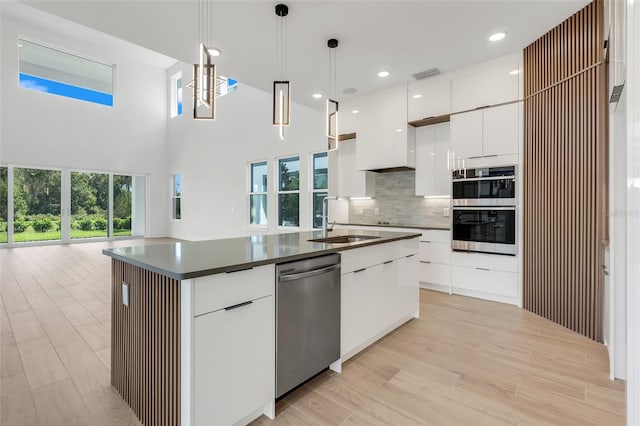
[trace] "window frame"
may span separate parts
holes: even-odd
[[[18,49],[17,56],[18,64],[17,68],[18,86],[22,89],[37,92],[50,94],[64,98],[71,99],[105,107],[112,108],[116,108],[116,64],[76,51],[21,35],[18,35],[16,42]],[[64,94],[39,90],[22,86],[20,81],[22,72],[20,65],[20,49],[22,48],[21,41],[33,44],[68,55],[80,58],[81,59],[111,68],[111,93],[104,92],[54,80],[49,80],[55,83],[67,85],[77,89],[88,90],[98,93],[106,94],[111,97],[111,104],[98,102],[81,97],[72,96]],[[36,76],[34,77],[43,79],[45,78]]]
[[[275,198],[276,218],[277,230],[299,230],[301,226],[301,195],[300,183],[301,173],[300,167],[302,163],[300,154],[294,154],[278,157],[276,158],[274,166],[275,170],[274,176]],[[280,225],[280,194],[298,194],[298,226],[292,226]],[[282,160],[295,159],[298,161],[298,175],[299,181],[297,190],[281,191],[280,188],[280,163]]]
[[[259,160],[251,161],[247,163],[247,183],[246,187],[248,187],[247,198],[247,211],[248,215],[247,218],[249,227],[263,229],[267,229],[269,225],[269,161],[265,159],[266,160]],[[251,197],[254,195],[264,195],[267,199],[266,224],[251,224]],[[267,174],[267,181],[264,192],[254,192],[252,186],[252,166],[255,165],[263,164],[263,162],[266,166]]]
[[[314,202],[316,194],[321,193],[327,194],[324,196],[329,196],[329,152],[325,150],[310,152],[310,165],[309,169],[310,173],[309,185],[311,197],[310,203],[311,217],[311,229],[315,230],[318,229],[322,229],[322,223],[317,229],[314,225],[314,217],[315,213],[314,208]],[[325,154],[327,161],[327,187],[324,189],[315,189],[315,157],[319,154]]]
[[[184,113],[184,92],[183,75],[181,70],[172,74],[170,78],[170,118],[173,119],[182,116]],[[181,81],[181,85],[182,93],[179,93],[179,90],[177,86],[178,81]],[[179,106],[180,101],[182,102],[182,106],[180,110]]]
[[[171,221],[182,222],[182,206],[183,186],[182,173],[172,173],[171,176],[170,200],[171,204]],[[178,199],[180,200],[180,217],[178,218],[174,217],[176,212],[174,207],[175,205],[174,201]],[[176,176],[180,176],[180,195],[176,195],[175,186],[175,180]]]

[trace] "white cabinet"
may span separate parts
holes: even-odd
[[[492,254],[454,251],[451,256],[451,284],[453,293],[511,304],[519,304],[520,287],[518,275],[518,262],[515,256],[496,255]]]
[[[274,300],[275,278],[274,265],[265,265],[248,270],[201,277],[193,280],[193,310],[191,350],[192,415],[190,423],[195,425],[230,424],[245,420],[258,410],[263,411],[275,400],[275,307]]]
[[[421,286],[429,289],[451,293],[451,258],[452,254],[449,230],[424,230],[419,243],[419,274]]]
[[[519,103],[513,103],[511,104],[494,107],[483,110],[483,156],[492,156],[514,154],[518,154],[519,138]]]
[[[445,75],[441,75],[409,83],[408,88],[408,120],[409,122],[426,118],[449,114],[451,110],[450,81],[449,77]]]
[[[357,106],[359,110],[358,127],[358,142],[356,148],[356,169],[361,170],[372,170],[399,167],[415,168],[415,127],[407,125],[407,86],[403,85],[366,96],[358,99]]]
[[[356,145],[360,143],[355,139],[351,139],[339,142],[339,150],[337,151],[338,161],[338,168],[337,172],[338,182],[337,195],[340,197],[375,197],[375,173],[367,171],[356,170]]]
[[[417,238],[373,246],[377,251],[368,253],[362,252],[366,248],[342,251],[342,261],[345,268],[342,275],[341,288],[341,355],[343,362],[413,316],[417,315],[419,307],[419,289],[417,272]],[[386,255],[381,256],[383,249]]]
[[[415,192],[417,196],[444,196],[451,195],[451,175],[447,168],[447,162],[448,154],[451,149],[450,142],[449,122],[420,127],[416,129],[416,153]]]
[[[494,60],[479,64],[451,73],[451,92],[452,112],[459,112],[521,99],[520,98],[521,73],[517,74],[511,72],[521,69],[522,53],[518,53],[501,57]]]
[[[517,154],[519,145],[519,103],[510,104],[452,115],[450,120],[451,134],[451,149],[457,157],[466,159],[502,155]]]

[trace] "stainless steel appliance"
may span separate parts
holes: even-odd
[[[516,236],[516,166],[505,166],[501,167],[481,168],[453,171],[452,212],[452,250],[473,251],[513,255],[517,254]]]
[[[497,206],[516,205],[515,174],[515,166],[500,167],[482,168],[462,170],[457,170],[453,172],[452,196],[452,202],[453,206]]]
[[[340,358],[340,254],[333,254],[276,265],[277,282],[276,297],[276,398],[281,396],[323,370]]]
[[[453,207],[452,244],[452,249],[457,250],[483,252],[512,255],[516,255],[516,206],[504,206],[502,207]]]

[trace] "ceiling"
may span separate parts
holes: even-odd
[[[469,0],[427,1],[320,1],[299,0],[285,2],[289,6],[288,27],[288,56],[286,77],[292,81],[292,96],[297,101],[312,107],[324,108],[324,101],[310,97],[316,91],[329,95],[329,50],[326,43],[328,38],[337,38],[340,43],[337,49],[337,99],[344,100],[411,81],[411,74],[435,67],[445,72],[510,53],[523,48],[587,4],[588,0],[514,0],[492,1]],[[28,5],[134,43],[173,58],[189,63],[196,63],[198,54],[198,2],[194,0],[83,1],[75,0],[59,1],[24,1]],[[220,73],[266,91],[271,91],[273,81],[276,77],[276,26],[279,18],[274,14],[274,1],[216,1],[213,7],[213,44],[224,52],[215,61]],[[496,31],[507,31],[507,37],[499,42],[490,42],[487,37]],[[390,77],[381,80],[375,75],[382,69],[390,71]],[[343,94],[345,87],[358,89],[355,95]]]

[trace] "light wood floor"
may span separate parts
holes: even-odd
[[[608,381],[606,352],[604,347],[530,313],[511,306],[421,290],[421,318],[408,323],[345,364],[341,375],[325,372],[278,403],[276,422],[262,417],[254,423],[299,425],[414,424],[596,424],[615,425],[624,423],[624,384]],[[133,413],[109,385],[110,323],[110,261],[100,253],[103,247],[159,243],[167,240],[135,240],[112,243],[95,243],[0,250],[0,364],[1,425],[139,425]]]

